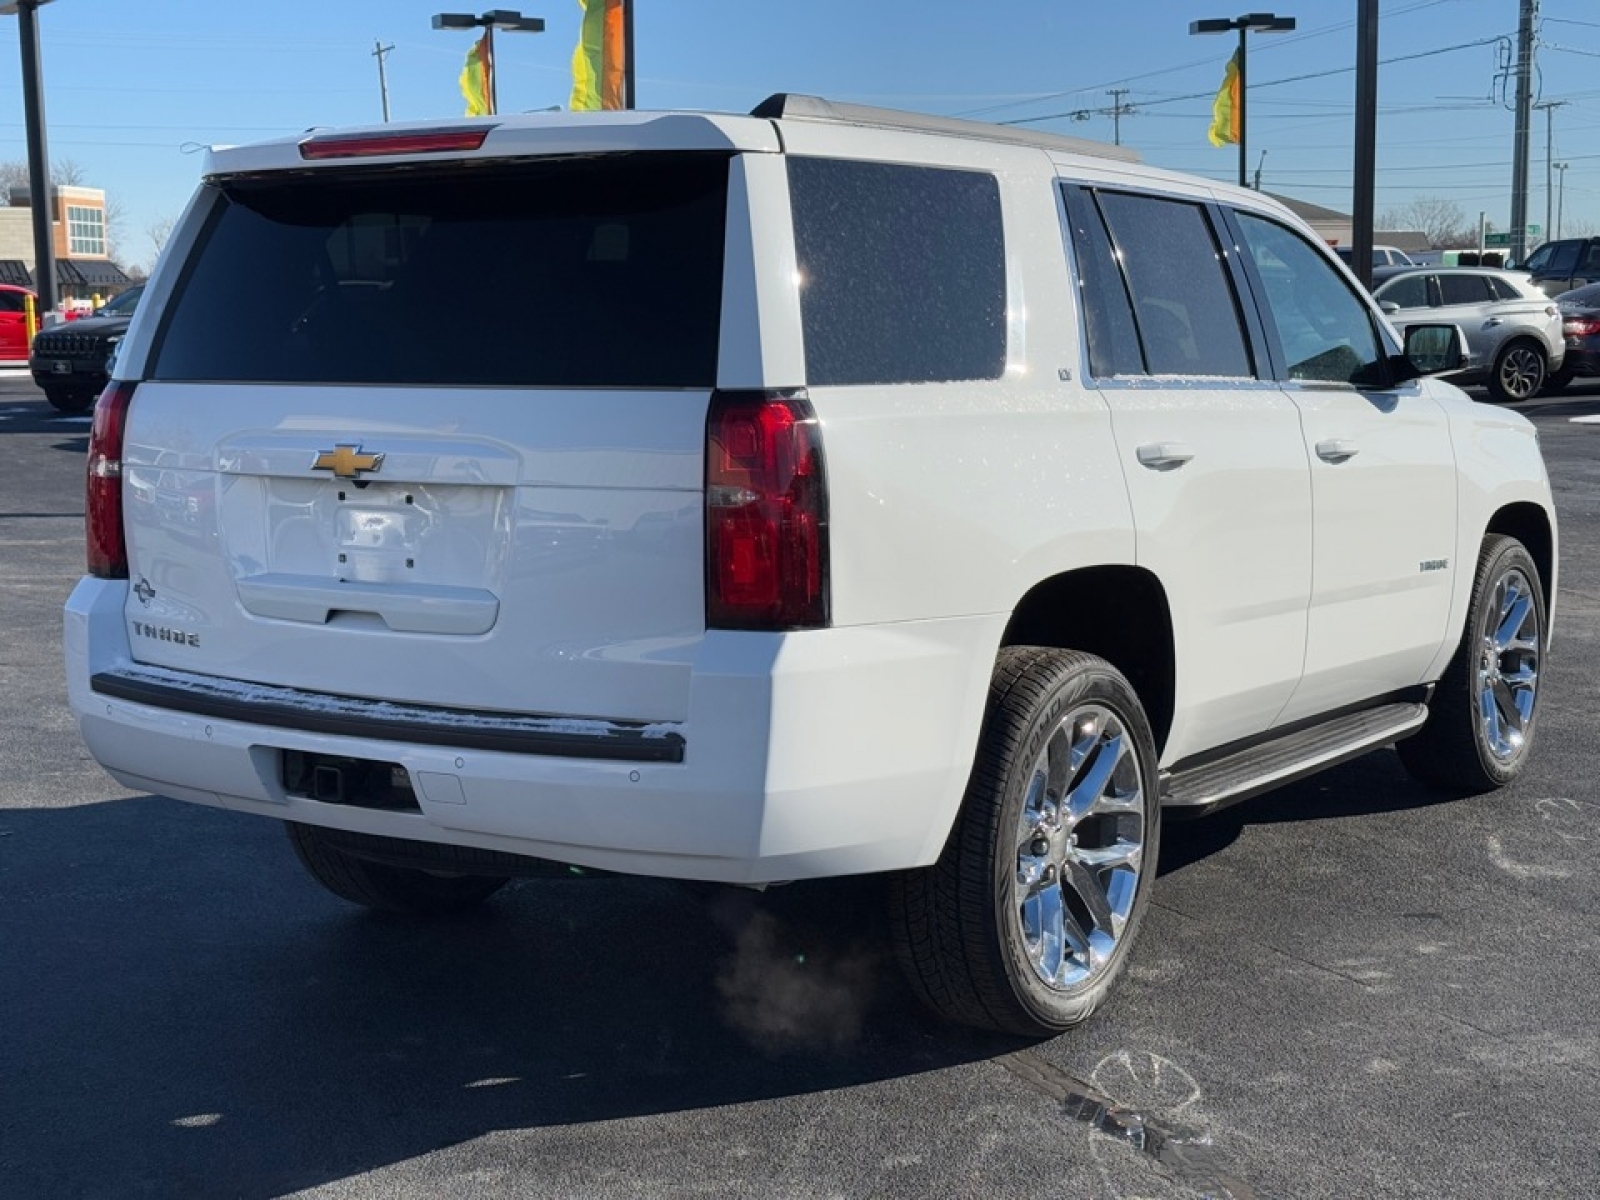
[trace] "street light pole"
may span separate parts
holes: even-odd
[[[494,31],[498,29],[508,31],[543,32],[546,24],[542,18],[525,17],[519,12],[495,9],[479,15],[456,13],[434,14],[431,27],[436,30],[485,28],[485,48],[489,64],[487,102],[490,114],[498,113],[497,86],[497,68],[495,64]]]
[[[1239,94],[1238,181],[1240,187],[1248,187],[1247,115],[1247,35],[1251,32],[1286,32],[1296,29],[1296,20],[1292,17],[1280,17],[1271,13],[1249,13],[1233,19],[1203,19],[1192,21],[1189,28],[1191,35],[1224,33],[1238,31],[1237,72]]]
[[[1564,203],[1564,184],[1565,174],[1570,164],[1566,162],[1557,162],[1553,166],[1558,175],[1556,215],[1555,217],[1554,238],[1560,239],[1562,230],[1562,214]]]
[[[18,15],[19,21],[26,129],[35,259],[35,289],[41,314],[53,310],[56,303],[56,288],[52,214],[50,206],[50,182],[44,118],[42,82],[39,63],[40,56],[36,9],[51,0],[17,0],[0,6],[0,15]]]

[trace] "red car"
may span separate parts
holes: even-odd
[[[29,355],[29,336],[26,328],[25,299],[35,294],[29,289],[13,285],[0,285],[0,361],[15,361],[26,360]],[[35,295],[35,311],[37,315],[37,299]]]

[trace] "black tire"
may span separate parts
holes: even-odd
[[[1575,374],[1569,366],[1563,366],[1563,368],[1547,375],[1545,382],[1540,395],[1552,395],[1557,394],[1565,390],[1573,380]]]
[[[1422,783],[1458,794],[1480,794],[1508,785],[1525,769],[1537,726],[1538,676],[1548,635],[1545,601],[1537,568],[1524,546],[1512,537],[1491,534],[1482,543],[1463,640],[1434,691],[1429,719],[1416,734],[1398,743],[1397,750],[1405,768]],[[1524,617],[1516,621],[1515,639],[1507,637],[1506,608],[1513,588],[1528,602]],[[1523,671],[1532,671],[1524,706],[1521,688]],[[1531,647],[1520,646],[1531,630]],[[1494,705],[1494,717],[1487,716],[1486,704]]]
[[[1547,357],[1542,347],[1527,338],[1516,338],[1504,345],[1496,355],[1487,383],[1488,390],[1495,400],[1502,403],[1520,403],[1538,395],[1548,376]]]
[[[96,399],[93,393],[54,387],[44,388],[45,398],[51,407],[62,413],[80,413],[90,408]]]
[[[415,916],[436,916],[460,912],[478,905],[506,884],[508,877],[466,873],[450,874],[380,863],[352,854],[333,844],[339,833],[300,823],[286,822],[286,830],[294,851],[309,874],[337,897],[372,909]]]
[[[984,726],[962,808],[941,857],[934,866],[894,876],[890,890],[891,934],[912,989],[927,1006],[954,1022],[1031,1037],[1052,1036],[1088,1018],[1107,994],[1124,963],[1154,880],[1159,849],[1159,791],[1155,745],[1140,702],[1123,676],[1104,660],[1083,653],[1036,647],[1002,649],[992,679]],[[1092,799],[1097,792],[1111,810],[1046,826],[1032,820],[1041,796],[1073,791],[1066,783],[1090,784],[1099,769],[1107,771],[1106,783],[1081,790]],[[1071,916],[1073,933],[1056,943],[1042,937],[1030,945],[1027,914],[1052,887],[1060,895],[1055,910]],[[1124,854],[1135,841],[1139,850],[1130,866],[1084,866],[1079,854]],[[1092,749],[1070,770],[1067,756],[1053,781],[1051,748],[1091,745]],[[1071,939],[1086,930],[1102,935],[1093,955]],[[1084,906],[1084,882],[1105,904]],[[1058,966],[1049,967],[1052,945]]]

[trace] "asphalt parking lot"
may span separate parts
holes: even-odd
[[[1600,1192],[1600,864],[1600,638],[1600,422],[1600,384],[1525,406],[1539,424],[1562,523],[1561,586],[1535,762],[1518,786],[1496,795],[1446,803],[1412,783],[1388,751],[1165,834],[1159,884],[1131,966],[1110,1006],[1086,1027],[1042,1045],[980,1037],[941,1025],[917,1009],[887,957],[870,880],[705,897],[671,884],[614,878],[516,883],[474,918],[415,926],[345,907],[306,878],[274,823],[123,791],[87,758],[64,703],[58,610],[81,570],[82,460],[88,419],[56,417],[25,378],[0,378],[0,1075],[0,1197],[1009,1197],[1591,1197]]]

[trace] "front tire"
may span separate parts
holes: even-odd
[[[1103,1000],[1124,964],[1153,883],[1159,847],[1159,799],[1155,745],[1142,706],[1126,679],[1104,660],[1082,653],[1037,647],[1003,648],[993,675],[984,727],[962,809],[938,863],[896,877],[891,888],[892,927],[897,952],[913,989],[924,1003],[952,1021],[1024,1036],[1052,1036],[1088,1018]]]
[[[506,876],[442,873],[376,862],[351,853],[333,844],[336,835],[320,827],[294,822],[284,823],[293,850],[309,874],[332,893],[349,902],[377,910],[414,916],[437,916],[458,913],[478,905],[508,882]]]
[[[1546,355],[1540,347],[1525,339],[1516,339],[1504,346],[1497,355],[1488,381],[1488,388],[1493,398],[1502,403],[1518,403],[1535,397],[1544,385],[1548,373]]]
[[[71,414],[80,413],[90,408],[96,398],[94,393],[52,387],[43,389],[46,399],[50,406],[59,412]]]
[[[1464,637],[1435,691],[1428,720],[1418,733],[1397,744],[1402,763],[1415,778],[1431,786],[1461,794],[1479,794],[1508,785],[1524,769],[1534,740],[1542,656],[1548,635],[1545,601],[1537,568],[1524,546],[1512,537],[1489,535],[1481,548]]]

